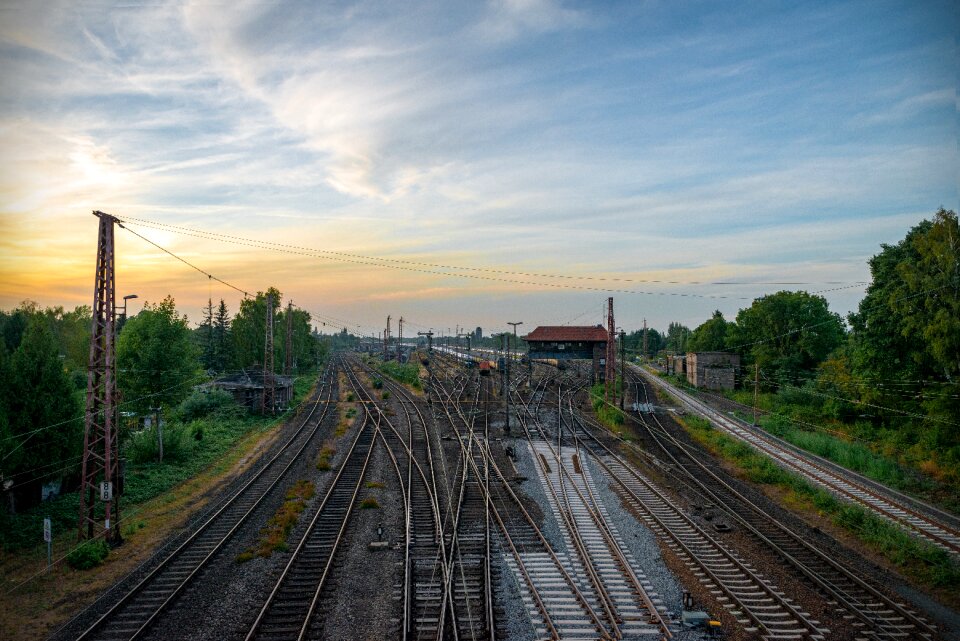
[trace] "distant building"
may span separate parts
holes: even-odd
[[[264,386],[264,377],[262,367],[252,366],[242,370],[237,374],[217,379],[210,384],[213,387],[224,390],[232,394],[236,403],[251,409],[257,409],[262,401]],[[288,407],[293,396],[293,378],[284,376],[272,375],[272,383],[274,387],[275,407],[280,408]]]
[[[599,325],[594,326],[540,326],[524,337],[529,346],[528,358],[554,360],[589,359],[593,361],[593,380],[603,380],[608,336],[607,330]]]
[[[681,355],[667,355],[667,371],[678,376],[682,376],[686,373],[685,364],[686,366],[685,356]]]
[[[686,354],[686,374],[688,382],[694,386],[700,388],[716,390],[730,390],[734,389],[736,372],[740,366],[740,355],[724,352],[697,352]]]
[[[482,338],[482,331],[481,327],[476,327],[476,328],[473,334],[473,340],[477,341],[478,343]]]

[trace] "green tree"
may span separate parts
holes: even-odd
[[[866,381],[851,398],[873,405],[922,414],[934,420],[913,422],[903,421],[903,414],[891,419],[889,411],[873,413],[875,424],[894,429],[902,443],[908,446],[919,443],[923,451],[910,455],[916,457],[936,456],[942,463],[941,467],[957,469],[960,458],[960,431],[953,425],[960,414],[960,399],[949,392],[960,376],[960,237],[956,212],[940,209],[931,220],[925,220],[911,228],[899,244],[882,246],[882,251],[869,261],[872,280],[857,312],[850,315],[852,335],[849,353],[850,367],[858,379]],[[886,383],[893,380],[902,382],[892,386]]]
[[[297,308],[286,308],[280,313],[277,324],[284,333],[283,350],[286,349],[285,335],[287,323],[287,315],[289,311],[292,321],[292,341],[291,352],[293,356],[294,373],[302,373],[314,370],[318,362],[318,355],[317,342],[313,335],[311,325],[311,315],[305,310]],[[286,356],[284,352],[284,364]],[[278,370],[282,369],[278,364]]]
[[[168,296],[162,302],[155,304],[145,304],[141,312],[128,320],[119,338],[117,348],[117,358],[119,369],[118,382],[124,398],[131,401],[134,410],[143,413],[156,406],[173,407],[189,394],[192,382],[197,382],[200,369],[198,350],[192,338],[187,318],[178,314],[172,297]]]
[[[213,365],[215,370],[221,372],[226,370],[232,358],[230,338],[231,327],[231,323],[227,307],[223,299],[221,299],[213,320],[213,331],[214,353]]]
[[[794,384],[799,377],[809,375],[834,350],[844,341],[845,331],[841,316],[829,311],[825,298],[804,292],[783,291],[756,299],[750,307],[739,311],[735,325],[730,331],[730,348],[744,354],[749,364],[758,363],[767,377]]]
[[[687,350],[687,342],[689,338],[690,332],[689,328],[677,322],[671,322],[668,326],[666,337],[666,349],[671,350],[676,353],[685,353]]]
[[[724,318],[722,313],[717,309],[711,318],[696,328],[691,335],[686,348],[692,352],[723,351],[727,344],[727,336],[730,330],[730,324]]]
[[[233,350],[233,365],[238,369],[263,363],[266,322],[267,294],[271,294],[275,315],[282,302],[282,295],[280,291],[272,287],[265,292],[258,292],[256,298],[248,298],[241,301],[240,309],[231,324],[231,334]],[[283,326],[274,320],[274,366],[280,369],[283,344],[282,336]]]
[[[16,474],[21,471],[30,478],[25,480],[38,482],[63,475],[62,464],[78,453],[82,445],[83,422],[77,419],[80,415],[80,407],[69,377],[65,371],[58,344],[47,320],[40,314],[34,314],[27,324],[20,343],[10,359],[5,376],[8,380],[8,391],[5,398],[7,430],[10,438],[4,441],[4,472]]]

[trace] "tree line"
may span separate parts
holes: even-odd
[[[68,487],[77,480],[82,450],[92,312],[90,306],[79,306],[70,312],[61,307],[42,308],[27,300],[12,311],[0,310],[0,476],[14,491],[5,493],[11,509],[16,498],[22,505],[36,502],[42,484],[57,480]],[[202,382],[251,367],[263,366],[268,293],[274,305],[274,364],[276,373],[282,373],[286,357],[286,332],[289,318],[292,338],[290,349],[294,375],[314,372],[329,347],[313,332],[308,311],[283,305],[282,293],[274,288],[243,300],[233,316],[223,299],[216,306],[210,301],[197,327],[191,327],[188,317],[178,311],[172,296],[155,303],[146,302],[141,312],[128,319],[117,318],[116,369],[122,426],[126,426],[160,408],[165,413],[179,406]]]
[[[755,366],[759,367],[761,389],[774,394],[787,405],[805,406],[808,416],[835,422],[849,435],[873,441],[887,453],[948,479],[960,480],[960,236],[957,213],[941,208],[933,217],[914,226],[898,244],[881,246],[881,251],[869,260],[871,280],[857,310],[844,318],[830,310],[824,297],[802,291],[783,291],[758,298],[729,322],[719,310],[692,331],[674,322],[658,346],[675,352],[724,351],[740,354],[744,373],[740,384],[753,387]]]

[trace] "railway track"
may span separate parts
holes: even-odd
[[[682,390],[646,373],[642,369],[631,366],[632,371],[680,400],[691,412],[708,420],[718,428],[751,446],[769,457],[781,466],[799,475],[839,497],[857,504],[953,554],[960,555],[960,527],[935,518],[927,513],[923,513],[903,500],[879,489],[875,484],[863,482],[850,472],[816,456],[802,451],[743,422],[722,413]]]
[[[363,422],[344,460],[275,585],[246,636],[246,640],[299,641],[307,637],[322,591],[331,572],[338,549],[342,541],[369,463],[379,428],[380,414],[365,412]]]
[[[405,570],[404,639],[443,641],[450,632],[446,627],[450,610],[451,597],[447,589],[449,572],[443,529],[444,522],[434,466],[433,451],[427,421],[417,403],[404,388],[366,367],[367,375],[378,377],[396,396],[403,410],[407,426],[406,435],[397,429],[387,416],[383,415],[384,429],[389,430],[393,437],[387,440],[399,449],[393,453],[399,457],[405,457],[408,463],[408,479],[406,487],[408,523],[405,547]],[[371,396],[358,385],[358,389],[371,405],[375,405]]]
[[[675,475],[685,484],[696,489],[706,503],[714,505],[792,567],[823,595],[837,604],[841,616],[855,616],[858,620],[862,638],[878,639],[929,638],[935,633],[933,627],[904,604],[893,600],[846,568],[839,560],[820,549],[744,496],[706,465],[687,447],[672,436],[656,415],[650,415],[650,420],[638,416],[638,422],[667,459],[675,466]],[[646,384],[642,378],[637,377],[629,381],[635,385],[637,400],[650,401]]]
[[[289,471],[305,451],[311,451],[311,444],[316,445],[315,437],[334,402],[336,364],[332,363],[324,373],[320,389],[302,421],[291,436],[242,486],[221,502],[184,542],[171,552],[149,573],[115,602],[113,606],[78,636],[78,640],[104,639],[113,641],[139,639],[165,611],[172,609],[185,590],[217,555],[271,493],[283,490],[282,482]]]
[[[567,550],[574,551],[579,562],[574,572],[587,592],[591,592],[596,600],[595,610],[602,613],[613,638],[654,637],[671,638],[672,630],[655,601],[659,599],[623,543],[616,529],[610,524],[606,509],[596,497],[596,489],[589,471],[583,463],[579,446],[563,448],[560,427],[561,413],[557,415],[556,447],[539,419],[540,414],[525,406],[528,419],[521,421],[529,449],[535,461],[539,478],[547,494],[548,501],[561,527]],[[564,393],[561,386],[557,392],[559,409]],[[537,409],[545,395],[539,394]],[[568,393],[577,391],[575,386]]]
[[[543,440],[558,440],[558,451],[566,442],[571,454],[588,454],[594,463],[615,485],[615,489],[658,536],[685,561],[695,575],[728,606],[729,610],[746,631],[765,639],[823,639],[829,631],[824,629],[805,612],[794,606],[790,600],[738,556],[697,525],[649,480],[634,469],[609,449],[595,446],[600,442],[590,437],[581,424],[571,396],[566,399],[568,421],[563,421],[564,406],[558,390],[557,429]],[[545,396],[541,393],[533,395],[541,402]],[[570,426],[568,433],[564,434],[563,423]]]

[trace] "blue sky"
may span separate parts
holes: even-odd
[[[451,270],[416,265],[401,269],[283,253],[144,227],[130,227],[230,282],[253,291],[274,285],[308,309],[371,331],[389,313],[429,327],[478,326],[494,329],[520,317],[526,325],[599,321],[609,288],[616,299],[619,323],[632,330],[646,317],[655,328],[676,320],[695,326],[719,308],[730,318],[756,296],[790,287],[824,292],[836,312],[844,313],[856,306],[869,276],[865,260],[942,206],[957,209],[957,12],[947,3],[882,2],[730,3],[526,1],[482,3],[153,2],[132,4],[6,3],[0,10],[0,306],[9,307],[28,297],[44,304],[81,304],[90,298],[96,228],[89,210],[276,243],[378,258],[515,272],[573,276],[561,279],[468,270],[473,279],[437,274]],[[131,235],[120,232],[118,286],[153,301],[170,292],[193,319],[208,296],[223,297],[236,309],[235,291],[217,288]]]

